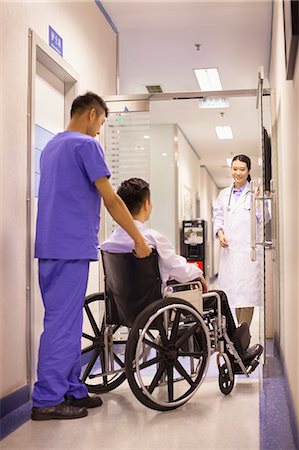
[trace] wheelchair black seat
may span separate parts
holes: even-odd
[[[102,252],[102,257],[105,279],[106,311],[107,319],[107,323],[131,327],[139,313],[145,309],[148,305],[161,298],[161,281],[158,263],[158,255],[155,249],[149,257],[141,259],[136,257],[131,253],[116,253]]]

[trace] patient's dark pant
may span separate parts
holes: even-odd
[[[230,339],[232,339],[235,331],[236,327],[228,302],[226,295],[223,291],[215,290],[220,296],[221,300],[221,313],[226,317],[227,333]],[[215,311],[215,314],[217,314],[217,300],[216,296],[212,296],[214,297],[204,298],[203,301],[203,310],[207,310],[211,309]]]

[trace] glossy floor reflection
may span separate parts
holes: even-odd
[[[3,449],[29,449],[33,450],[72,449],[130,449],[134,450],[145,449],[150,450],[158,448],[165,449],[259,449],[259,381],[255,379],[239,379],[233,391],[229,396],[225,397],[219,391],[217,380],[213,378],[208,378],[195,395],[186,405],[174,411],[163,413],[154,411],[145,407],[136,400],[126,383],[111,393],[103,395],[104,405],[98,409],[91,410],[86,418],[68,421],[59,421],[37,422],[29,421],[2,441]]]
[[[63,421],[34,422],[30,420],[8,436],[1,443],[4,450],[12,449],[49,450],[71,449],[90,450],[96,449],[107,450],[119,449],[142,450],[148,450],[215,449],[242,449],[258,450],[260,441],[259,430],[259,401],[260,371],[259,367],[249,379],[244,376],[237,376],[234,389],[230,395],[224,396],[220,391],[218,385],[218,371],[214,354],[211,359],[207,377],[195,395],[183,406],[174,411],[164,412],[153,411],[144,406],[135,398],[126,382],[112,392],[102,396],[104,403],[102,407],[89,411],[88,417],[82,419]],[[258,314],[255,314],[254,323],[252,329],[252,342],[258,342]]]

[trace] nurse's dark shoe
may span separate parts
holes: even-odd
[[[87,409],[74,406],[70,405],[67,401],[51,407],[33,407],[31,411],[31,419],[37,421],[57,419],[73,419],[85,417],[88,415]]]
[[[97,396],[91,397],[87,395],[88,396],[78,399],[77,399],[72,396],[68,396],[67,395],[66,400],[70,405],[78,407],[87,408],[87,409],[94,408],[101,406],[103,402],[102,402],[101,398]]]

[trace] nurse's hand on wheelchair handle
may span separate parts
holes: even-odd
[[[138,258],[144,258],[149,256],[152,252],[152,248],[144,241],[140,241],[140,243],[135,243],[135,247],[133,251],[133,254]]]

